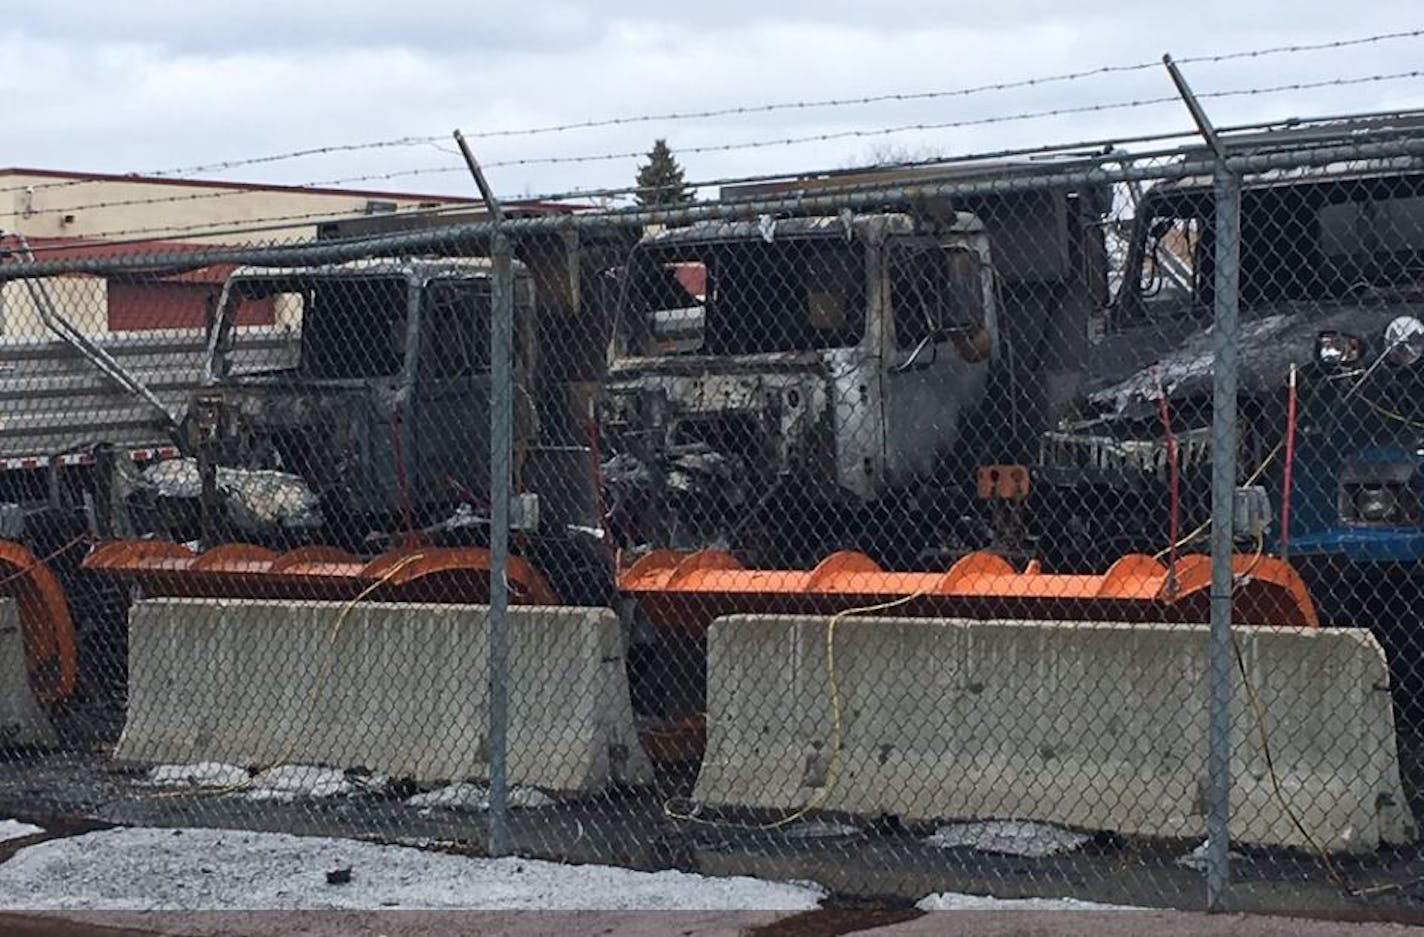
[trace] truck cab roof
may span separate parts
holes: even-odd
[[[386,257],[351,261],[339,264],[283,267],[243,266],[233,272],[231,279],[330,278],[345,278],[361,276],[394,276],[423,281],[441,278],[470,278],[491,276],[493,271],[492,259],[485,257],[448,257],[412,258]],[[511,264],[516,274],[523,272],[523,266],[516,261]]]
[[[683,227],[669,228],[647,236],[644,244],[673,245],[721,241],[764,240],[770,242],[782,237],[848,236],[874,240],[890,235],[934,232],[976,234],[985,231],[982,222],[972,213],[955,211],[930,219],[921,220],[910,214],[901,212],[777,218],[770,217],[754,220],[714,220],[697,222]]]

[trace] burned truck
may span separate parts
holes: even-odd
[[[634,537],[676,549],[735,544],[765,562],[804,562],[824,553],[838,536],[867,528],[868,518],[856,514],[910,489],[959,441],[961,412],[983,400],[998,327],[988,242],[981,222],[964,212],[933,219],[891,214],[698,223],[649,235],[635,248],[628,263],[607,388],[604,477]],[[804,556],[768,556],[777,543],[798,546]]]
[[[160,463],[143,473],[136,495],[148,494],[157,527],[179,541],[198,534],[207,543],[240,542],[283,548],[314,543],[368,555],[402,544],[481,545],[487,542],[490,480],[490,336],[493,280],[491,260],[478,257],[389,257],[328,266],[238,269],[226,283],[211,326],[205,386],[196,394],[183,427],[193,458]],[[510,521],[520,548],[567,599],[606,600],[612,576],[600,535],[597,493],[586,446],[571,445],[539,425],[536,402],[543,392],[535,343],[535,293],[529,270],[514,263],[515,477],[519,480]],[[300,325],[296,360],[278,363],[232,357],[234,326],[253,303],[275,304]]]
[[[1381,421],[1367,406],[1374,394],[1340,392],[1356,366],[1323,369],[1314,363],[1321,335],[1352,336],[1376,349],[1368,387],[1394,377],[1380,339],[1394,319],[1419,316],[1424,272],[1424,163],[1408,159],[1347,162],[1320,169],[1262,173],[1244,178],[1241,208],[1238,461],[1241,485],[1264,490],[1269,525],[1258,548],[1281,546],[1280,509],[1287,465],[1292,371],[1298,372],[1300,461],[1294,465],[1291,560],[1326,549],[1330,528],[1395,522],[1392,516],[1375,517],[1376,505],[1357,506],[1353,485],[1373,491],[1388,480],[1369,474],[1395,468],[1361,456],[1377,444],[1364,439],[1353,445],[1337,424],[1343,412],[1360,432]],[[1058,569],[1092,569],[1125,552],[1167,553],[1175,530],[1181,549],[1201,549],[1210,514],[1214,204],[1210,178],[1189,178],[1153,187],[1140,203],[1123,285],[1109,313],[1108,333],[1097,349],[1091,382],[1075,413],[1044,435],[1038,464],[1035,520],[1046,562]],[[1397,400],[1381,405],[1391,412],[1406,412],[1411,404]]]
[[[1011,451],[1035,420],[1030,412],[1052,408],[1071,396],[1072,381],[1020,382],[1009,375],[1007,347],[1017,347],[1020,367],[1058,337],[1064,362],[1084,335],[1094,284],[1083,271],[1102,268],[1101,238],[1089,200],[1046,192],[984,201],[989,220],[940,199],[910,203],[887,196],[885,210],[695,223],[650,234],[634,248],[624,274],[602,422],[605,438],[603,473],[616,529],[629,548],[730,549],[761,566],[807,567],[838,549],[858,549],[891,566],[910,567],[938,560],[926,554],[969,550],[980,537],[973,518],[974,467]],[[1035,234],[1001,251],[990,229]],[[801,179],[779,185],[780,192],[826,187],[824,180]],[[765,186],[743,196],[767,195]]]

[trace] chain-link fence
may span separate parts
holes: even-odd
[[[375,216],[325,225],[314,241],[53,251],[10,237],[0,276],[0,533],[0,706],[7,735],[0,812],[130,823],[316,831],[572,860],[812,880],[849,895],[915,897],[942,890],[1073,897],[1125,905],[1320,910],[1366,901],[1398,909],[1417,898],[1424,719],[1417,625],[1424,368],[1424,130],[1400,117],[1224,135],[1219,146],[960,163],[767,180],[724,188],[716,200],[656,209]]]

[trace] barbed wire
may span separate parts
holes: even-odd
[[[1024,159],[1023,169],[1031,170],[1041,165],[1041,159],[1056,157],[1090,160],[1105,164],[1150,161],[1180,155],[1179,147],[1140,151],[1123,149],[1127,145],[1196,139],[1197,130],[1185,129],[1127,138],[1100,138],[1028,147],[1001,148],[926,159],[878,162],[860,166],[798,171],[797,176],[814,179],[840,175],[913,169],[953,168],[957,164]],[[370,218],[370,213],[334,213],[328,209],[264,217],[258,223],[202,222],[184,225],[163,225],[98,232],[60,244],[32,245],[35,254],[70,251],[78,247],[119,247],[296,230],[300,228]],[[577,203],[593,199],[610,200],[635,197],[658,187],[632,185],[594,188],[577,188],[527,195],[504,203],[507,210],[534,204],[564,204],[573,211],[601,208],[607,205]],[[1373,114],[1346,114],[1324,115],[1306,120],[1289,118],[1219,126],[1221,135],[1304,126],[1323,126],[1366,119],[1424,117],[1424,111],[1396,111]],[[694,190],[726,186],[786,181],[787,173],[762,173],[687,181],[685,185]],[[476,209],[480,203],[472,201],[395,212],[400,218],[433,217]],[[99,238],[122,237],[139,234],[153,236],[93,244]],[[1015,167],[998,165],[996,171],[1008,171]]]
[[[680,148],[679,154],[704,154],[889,136],[901,133],[953,129],[1131,109],[1181,103],[1176,94],[1123,101],[1072,106],[938,122],[919,122],[879,128],[858,128],[812,134]],[[267,194],[267,190],[224,188],[220,190],[116,200],[46,208],[0,212],[0,219],[71,213],[121,207],[133,207],[210,200],[257,194]],[[1421,77],[1422,69],[1399,72],[1286,83],[1273,86],[1200,92],[1198,99],[1219,99],[1386,82]],[[442,165],[396,170],[314,181],[282,188],[286,191],[329,189],[338,185],[467,172],[465,165]],[[643,158],[646,154],[640,151],[518,158],[484,163],[484,169],[519,166],[588,164]],[[424,196],[412,193],[409,197],[416,200]],[[352,191],[353,197],[365,194]]]
[[[1141,71],[1161,67],[1160,59],[1136,63],[1111,65],[1030,78],[952,89],[917,92],[898,92],[850,97],[744,105],[688,111],[630,115],[503,130],[476,131],[465,134],[470,139],[489,139],[528,136],[647,123],[710,119],[720,117],[943,99],[1006,91],[1081,80],[1106,75]],[[365,142],[308,147],[279,153],[128,174],[136,177],[165,178],[201,173],[218,173],[240,168],[324,155],[437,144],[448,138],[444,134],[408,136]],[[1298,43],[1224,53],[1176,58],[1179,64],[1211,64],[1272,56],[1332,50],[1423,37],[1424,29],[1412,29],[1316,43]],[[45,183],[0,187],[0,193],[58,188],[86,184],[86,179],[68,179]]]
[[[30,250],[35,254],[64,252],[80,248],[112,248],[197,239],[283,231],[372,218],[370,213],[334,214],[327,210],[271,216],[256,225],[234,225],[222,222],[207,222],[176,226],[159,226],[103,232],[76,238],[64,244],[31,244]],[[600,208],[597,204],[575,205],[576,200],[631,198],[641,193],[656,191],[658,186],[626,186],[573,189],[527,196],[503,203],[506,212],[534,203],[553,204],[564,203],[574,211]],[[963,155],[941,160],[884,162],[843,170],[811,171],[813,175],[840,172],[890,171],[918,167],[931,167],[969,161],[1022,156],[1103,145],[1091,142],[1024,149],[1008,149]],[[689,181],[684,184],[692,189],[781,181],[787,178],[784,173],[764,173]],[[402,219],[433,217],[481,208],[478,201],[463,204],[399,211],[375,217],[398,217]],[[92,242],[101,237],[151,233],[155,236],[117,241]],[[1192,131],[1180,131],[1141,139],[1176,139],[1192,135]],[[1136,154],[1124,152],[1118,154],[1121,159],[1148,159],[1162,155],[1157,153]]]
[[[1120,65],[1110,65],[1040,77],[984,84],[965,88],[921,92],[891,93],[854,97],[727,107],[716,109],[597,119],[529,128],[469,133],[467,137],[483,139],[530,135],[651,122],[705,119],[727,116],[744,116],[785,111],[931,100],[1034,87],[1049,84],[1080,80],[1104,75],[1149,70],[1163,67],[1159,58],[1151,61]],[[1241,59],[1341,48],[1357,45],[1424,36],[1424,28],[1391,33],[1311,44],[1298,44],[1175,59],[1178,64],[1209,64]]]
[[[921,122],[882,128],[847,130],[763,140],[678,148],[678,154],[697,154],[890,135],[903,132],[950,129],[1136,108],[1168,104],[1180,104],[1181,100],[1176,94],[1100,104],[1081,105],[939,122]],[[1198,98],[1219,98],[1257,95],[1414,78],[1424,75],[1424,71],[1413,70],[1406,72],[1286,84],[1268,87],[1199,93]],[[645,152],[636,151],[593,155],[537,157],[490,162],[487,167],[560,164],[644,158]]]

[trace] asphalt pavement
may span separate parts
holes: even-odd
[[[87,914],[0,915],[0,935],[21,937],[273,937],[300,933],[306,937],[406,937],[417,934],[463,935],[505,934],[514,937],[570,937],[574,935],[604,935],[702,937],[836,937],[848,933],[872,937],[931,937],[950,933],[988,937],[1151,935],[1155,937],[1235,937],[1240,934],[1267,937],[1398,937],[1418,930],[1400,924],[1309,920],[1295,918],[1177,912],[1001,911],[952,911],[921,913],[909,911],[858,909],[817,911],[796,914],[721,912],[190,912]]]

